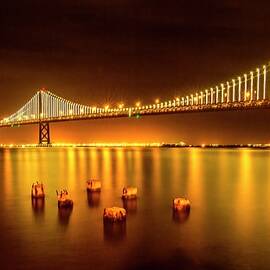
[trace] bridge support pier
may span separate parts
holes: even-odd
[[[39,145],[49,146],[51,144],[50,139],[50,133],[49,122],[40,122],[39,125]]]

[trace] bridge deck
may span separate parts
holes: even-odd
[[[0,127],[11,127],[15,126],[37,124],[41,122],[62,122],[66,121],[89,120],[103,119],[110,118],[131,117],[153,115],[161,115],[183,113],[206,112],[231,111],[270,108],[270,100],[257,100],[255,101],[235,102],[212,104],[206,104],[183,106],[175,106],[151,109],[141,109],[133,108],[131,111],[126,109],[117,109],[117,111],[111,112],[97,113],[85,114],[57,117],[45,118],[26,120],[17,121],[5,123],[0,123]]]

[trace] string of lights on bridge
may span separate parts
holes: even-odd
[[[248,106],[252,103],[252,106],[258,106],[268,99],[267,94],[267,74],[269,70],[269,64],[258,68],[254,71],[251,71],[231,80],[202,91],[165,101],[161,102],[157,99],[152,104],[144,105],[137,101],[133,107],[125,107],[123,102],[116,107],[112,108],[108,105],[101,107],[83,105],[78,103],[72,102],[56,95],[50,91],[40,90],[23,106],[16,112],[0,121],[0,126],[6,126],[36,123],[42,121],[59,121],[80,119],[128,116],[161,113],[202,110],[213,109],[225,109],[231,107]]]

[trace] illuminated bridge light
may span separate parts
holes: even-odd
[[[108,106],[110,105],[105,105],[103,109],[102,107],[102,112],[107,112],[111,111],[110,107]]]
[[[230,85],[228,81],[227,82],[227,104],[230,100],[230,91],[229,93],[230,89]]]
[[[221,83],[221,101],[223,104],[224,100],[224,85],[225,84]]]
[[[184,97],[182,97],[181,100],[181,105],[184,106],[185,105],[184,101]]]
[[[253,73],[251,70],[250,75],[250,100],[253,100]]]
[[[207,106],[208,104],[208,90],[207,89],[205,90],[206,102],[205,100]]]
[[[232,96],[233,94],[232,101],[235,102],[235,79],[232,79],[233,89],[233,93]]]
[[[201,106],[203,103],[203,93],[204,92],[200,91],[200,96],[199,97]]]
[[[263,99],[267,98],[266,97],[266,67],[264,64],[263,69]]]
[[[241,99],[241,78],[239,75],[238,80],[238,100],[240,103]]]
[[[244,74],[244,99],[246,102],[247,96],[247,74]]]
[[[260,69],[258,68],[256,69],[257,73],[257,86],[256,90],[257,94],[256,99],[259,100],[260,98]]]
[[[178,97],[175,98],[176,102],[176,106],[180,106],[180,98]]]
[[[141,106],[141,102],[137,101],[139,102],[136,102],[135,106],[136,104],[136,107],[140,107]]]

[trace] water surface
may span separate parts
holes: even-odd
[[[192,149],[154,149],[64,148],[2,149],[0,155],[0,199],[0,244],[2,269],[80,269],[269,269],[270,262],[270,152],[265,150]],[[128,212],[127,223],[117,226],[104,226],[102,216],[104,207],[124,206],[120,196],[124,185],[138,186],[139,199],[124,205]],[[178,196],[184,196],[189,198],[192,204],[190,215],[180,220],[174,217],[171,208],[172,199]],[[55,190],[65,188],[69,190],[74,201],[73,211],[58,211]],[[45,202],[31,202],[30,193],[32,181],[42,181],[45,185],[47,194]],[[87,195],[85,181],[90,178],[96,178],[102,180],[102,193]]]

